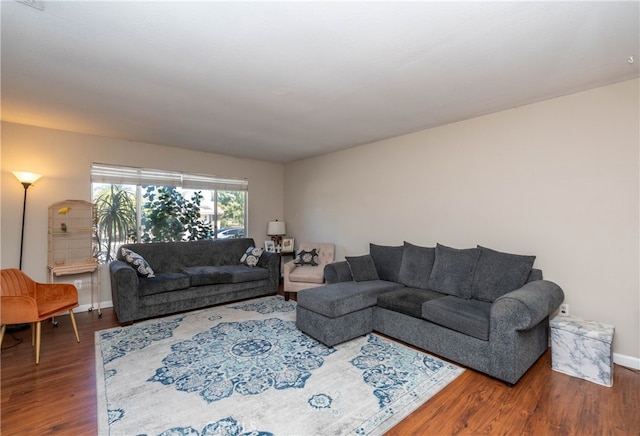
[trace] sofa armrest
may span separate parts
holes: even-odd
[[[272,293],[277,293],[279,288],[280,280],[280,270],[281,258],[278,253],[268,252],[263,252],[258,262],[257,266],[265,268],[269,270],[270,289]]]
[[[537,325],[558,308],[564,299],[564,293],[558,285],[550,281],[544,280],[538,280],[527,283],[522,287],[506,294],[495,300],[491,308],[491,330],[507,328],[518,330],[527,330]]]
[[[325,266],[324,271],[325,282],[328,284],[341,282],[345,282],[354,281],[348,263],[345,261],[340,261],[338,262],[331,263]]]
[[[283,277],[285,289],[287,289],[290,282],[289,277],[290,274],[297,266],[294,260],[291,260],[283,265]]]
[[[138,305],[139,297],[138,292],[139,282],[138,275],[134,268],[125,262],[120,260],[110,262],[109,267],[111,283],[111,290],[113,306],[118,320],[121,324],[133,321],[138,310]]]

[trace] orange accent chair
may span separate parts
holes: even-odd
[[[0,322],[1,326],[0,337],[1,346],[7,325],[31,323],[32,329],[32,347],[35,340],[36,354],[36,365],[40,362],[41,322],[63,312],[68,310],[77,341],[80,342],[76,323],[72,309],[78,306],[78,293],[76,287],[70,284],[49,284],[37,283],[21,271],[17,269],[1,269]]]

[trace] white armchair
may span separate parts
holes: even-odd
[[[305,265],[296,265],[295,259],[287,263],[283,266],[284,288],[285,301],[289,299],[291,293],[296,293],[301,290],[321,286],[324,284],[324,266],[333,262],[335,258],[335,245],[331,243],[300,243],[297,252],[304,251],[310,251],[315,248],[318,253],[317,266]]]

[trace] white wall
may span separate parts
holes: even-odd
[[[185,150],[157,145],[120,140],[2,122],[1,166],[2,170],[0,215],[1,247],[0,264],[2,268],[18,267],[19,259],[21,216],[24,190],[11,171],[18,170],[39,173],[44,176],[28,190],[23,261],[23,270],[36,281],[47,281],[47,209],[50,204],[67,199],[91,200],[90,175],[90,164],[96,162],[199,173],[234,178],[246,178],[249,182],[248,205],[248,236],[254,238],[257,244],[262,244],[266,238],[267,221],[283,218],[283,165],[208,153]],[[111,300],[108,274],[102,273],[102,302]],[[85,305],[90,301],[89,277],[82,277],[87,287],[86,292],[80,292],[80,304]],[[69,281],[73,281],[76,277],[70,276]]]
[[[538,255],[535,266],[543,269],[545,277],[558,283],[564,289],[571,314],[616,325],[613,351],[636,359],[640,356],[639,287],[639,80],[634,80],[530,105],[285,165],[285,216],[289,233],[299,241],[332,241],[336,243],[338,257],[368,253],[368,242],[401,246],[403,240],[431,247],[438,243],[460,248],[482,245],[509,252]]]

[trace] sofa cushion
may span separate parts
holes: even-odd
[[[319,266],[319,254],[317,248],[307,250],[300,250],[297,254],[294,263],[299,266],[309,265],[310,266]]]
[[[380,294],[402,287],[402,285],[393,282],[378,280],[373,281],[359,282],[352,281],[348,282],[340,282],[327,285],[317,288],[306,289],[297,293],[297,305],[330,318],[335,318],[376,305],[377,299]]]
[[[471,294],[473,298],[488,302],[492,302],[499,297],[507,293],[520,288],[526,283],[533,266],[535,260],[535,256],[520,255],[500,252],[482,246],[478,246],[481,252],[475,272],[472,284],[472,289]]]
[[[464,298],[471,298],[471,287],[475,270],[480,254],[480,249],[476,248],[466,249],[457,249],[437,244],[435,251],[435,260],[428,284],[429,288],[439,292]]]
[[[382,280],[397,282],[399,282],[398,277],[403,256],[403,246],[384,246],[370,243],[370,254],[373,259],[378,276]]]
[[[448,295],[429,290],[414,288],[403,288],[380,295],[377,300],[377,306],[383,308],[398,312],[418,318],[422,318],[422,306],[424,302],[439,298],[445,297]]]
[[[289,274],[289,281],[293,282],[316,283],[320,284],[324,283],[324,268],[317,266],[316,267],[312,266],[305,265],[293,269]]]
[[[151,278],[155,276],[154,272],[149,263],[145,260],[143,256],[129,249],[122,247],[121,250],[121,255],[125,262],[132,266],[141,277]]]
[[[432,270],[434,262],[436,249],[432,247],[422,247],[414,245],[405,241],[404,243],[402,261],[399,272],[398,278],[398,282],[410,287],[425,289],[429,288],[429,280]]]
[[[147,278],[140,278],[138,288],[140,296],[147,296],[167,292],[176,291],[189,288],[191,285],[189,276],[181,273],[159,273],[153,277]]]
[[[541,270],[540,269],[532,268],[532,269],[527,279],[527,283],[534,281],[541,280],[543,280],[543,274]]]
[[[240,264],[250,267],[255,267],[258,263],[262,254],[264,251],[264,249],[260,247],[252,247],[247,248],[245,252],[240,259]]]
[[[222,267],[218,266],[195,266],[193,267],[183,268],[183,272],[189,276],[192,286],[198,286],[216,284],[224,284],[231,283],[232,276],[231,273]]]
[[[269,270],[265,268],[259,267],[252,267],[245,265],[226,265],[221,267],[231,274],[231,283],[240,283],[265,279],[269,279]]]
[[[361,256],[357,256],[345,257],[350,269],[354,281],[359,282],[364,281],[379,280],[378,274],[372,257],[369,255],[363,255]]]
[[[453,296],[448,296],[431,300],[422,304],[422,318],[429,321],[459,332],[485,341],[489,339],[491,303],[475,300],[468,300]]]

